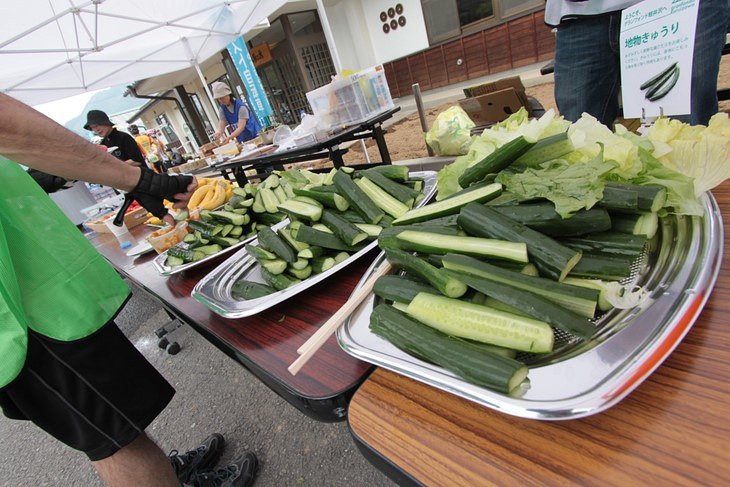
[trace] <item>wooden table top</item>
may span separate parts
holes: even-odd
[[[728,245],[730,214],[730,182],[713,191],[724,216],[725,252],[719,277],[703,312],[683,341],[667,359],[647,380],[616,406],[594,416],[570,421],[537,421],[508,416],[384,369],[378,368],[359,389],[350,403],[348,418],[350,429],[360,448],[378,466],[394,477],[434,486],[535,485],[726,485],[730,476],[730,450],[727,446],[730,433],[730,284]]]
[[[298,357],[296,350],[345,302],[376,253],[368,254],[330,278],[312,287],[293,298],[254,316],[238,319],[225,319],[189,296],[195,284],[225,258],[167,277],[160,275],[152,263],[156,253],[152,252],[136,258],[127,257],[114,236],[106,233],[93,238],[92,242],[117,270],[158,299],[176,315],[189,324],[230,356],[240,362],[273,389],[309,415],[325,421],[344,419],[344,415],[329,417],[326,411],[316,412],[318,401],[344,406],[371,369],[371,365],[353,358],[341,350],[333,335],[295,377],[286,368]],[[131,234],[140,240],[155,229],[145,225],[131,229]]]

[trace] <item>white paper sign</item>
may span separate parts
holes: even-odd
[[[646,0],[622,11],[620,46],[622,97],[625,118],[655,117],[660,115],[660,110],[665,115],[681,115],[691,113],[690,94],[695,30],[699,0]]]

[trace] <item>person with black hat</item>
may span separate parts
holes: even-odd
[[[134,166],[146,166],[145,158],[140,148],[134,138],[130,135],[116,129],[106,113],[100,110],[90,110],[87,114],[87,122],[84,126],[85,129],[92,131],[98,136],[102,137],[101,144],[110,148],[117,147],[111,153],[117,158]]]
[[[174,202],[176,208],[185,208],[197,184],[192,176],[157,174],[145,166],[137,167],[126,164],[8,95],[0,95],[0,269],[0,409],[10,419],[31,421],[58,440],[86,454],[107,486],[177,487],[181,484],[250,486],[258,464],[254,453],[246,453],[224,468],[212,470],[220,456],[225,439],[219,434],[210,435],[200,446],[184,454],[173,451],[167,456],[144,431],[166,406],[176,391],[121,332],[113,320],[131,294],[127,284],[86,239],[18,163],[71,180],[82,180],[119,188],[155,216],[173,224],[174,220],[162,203],[164,198]],[[89,113],[89,125],[106,138],[114,131],[104,112]]]

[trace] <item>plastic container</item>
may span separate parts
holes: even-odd
[[[180,222],[175,227],[167,226],[150,234],[146,239],[159,255],[174,245],[182,241],[185,236],[188,232],[187,227],[187,222]]]
[[[328,84],[307,93],[306,95],[314,114],[331,127],[345,127],[365,121],[394,106],[382,65],[377,65],[346,77],[335,80]]]

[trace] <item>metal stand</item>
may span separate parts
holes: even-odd
[[[660,113],[659,117],[645,117],[645,108],[642,108],[641,125],[638,130],[639,134],[642,135],[646,134],[651,126],[653,125],[657,118],[664,116],[663,107],[659,106]]]

